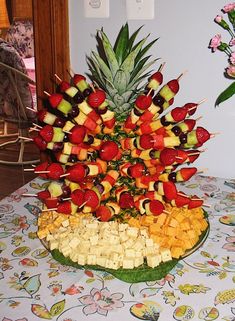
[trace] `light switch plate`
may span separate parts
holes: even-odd
[[[87,18],[108,18],[109,16],[109,0],[84,0],[84,16]]]
[[[126,4],[127,18],[129,20],[150,20],[154,19],[154,0],[126,0]]]

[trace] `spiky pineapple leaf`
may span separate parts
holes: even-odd
[[[133,33],[128,42],[127,51],[128,53],[132,51],[132,47],[137,36],[139,32],[142,28],[144,26],[139,27],[134,33]]]
[[[127,87],[127,90],[131,90],[133,86],[137,83],[139,84],[142,80],[144,77],[148,77],[148,75],[149,75],[151,71],[150,71],[144,75],[142,75],[145,71],[151,67],[158,59],[154,59],[154,60],[143,66],[141,69],[133,78],[131,76],[131,81]]]
[[[136,62],[140,61],[140,60],[144,55],[153,45],[159,38],[156,38],[143,48],[141,49],[136,58]]]
[[[132,73],[131,74],[131,79],[133,79],[136,75],[143,67],[146,63],[147,61],[151,56],[150,55],[146,57],[139,61],[138,65],[137,63]]]
[[[111,72],[109,68],[104,61],[96,52],[92,51],[92,55],[95,57],[93,59],[91,56],[92,62],[95,58],[96,60],[99,65],[100,69],[106,78],[111,82],[113,81],[113,77]]]
[[[143,45],[147,39],[148,38],[144,38],[138,43],[138,47],[137,45],[134,50],[130,52],[130,53],[123,62],[121,66],[121,69],[125,70],[127,72],[131,73],[133,70],[135,66],[135,61],[136,57],[141,49]]]
[[[120,66],[124,59],[124,58],[126,55],[126,50],[129,39],[129,28],[127,23],[122,27],[117,38],[116,42],[114,46],[114,51],[116,55],[117,60]]]
[[[112,76],[114,77],[119,68],[119,66],[115,53],[109,40],[105,33],[101,30],[100,32],[103,46],[105,53],[110,69]]]
[[[99,66],[97,62],[94,59],[88,58],[88,65],[90,72],[91,70],[92,78],[93,78],[97,81],[98,79],[99,83],[99,86],[103,87],[104,89],[105,85],[105,78],[101,71]]]

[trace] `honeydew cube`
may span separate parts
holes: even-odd
[[[160,264],[161,260],[161,255],[157,254],[155,255],[149,255],[145,258],[147,258],[147,265],[150,267],[154,268]]]
[[[160,248],[160,253],[162,261],[165,262],[170,261],[172,258],[170,249],[162,248]]]
[[[123,269],[133,269],[134,267],[134,260],[133,258],[125,257],[123,259],[122,265]]]
[[[80,265],[85,265],[87,261],[87,256],[84,254],[78,254],[77,264],[78,263]]]

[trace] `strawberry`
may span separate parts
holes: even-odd
[[[164,206],[160,201],[156,200],[151,200],[149,204],[149,208],[151,213],[153,214],[151,215],[157,216],[161,214],[165,208]]]
[[[184,121],[184,122],[187,126],[188,127],[187,131],[189,132],[192,131],[196,124],[196,120],[192,119],[187,119],[185,120]]]
[[[76,125],[70,130],[69,139],[72,144],[79,144],[83,142],[86,135],[86,127],[82,125]]]
[[[196,112],[198,104],[196,103],[188,103],[184,105],[184,108],[186,108],[188,112],[189,117],[190,116],[194,114]]]
[[[165,197],[169,200],[172,200],[176,198],[177,196],[177,191],[176,187],[174,183],[170,181],[166,182],[163,182],[163,188]]]
[[[103,122],[105,126],[109,128],[113,128],[114,124],[115,125],[116,120],[114,117],[111,119]]]
[[[198,150],[190,150],[186,151],[187,155],[188,153],[189,163],[193,163],[199,156],[200,155],[200,151]]]
[[[112,214],[111,209],[104,205],[99,206],[95,213],[97,218],[101,220],[100,221],[106,222],[110,220],[112,216]]]
[[[78,163],[76,163],[68,168],[66,173],[69,173],[68,178],[70,180],[74,182],[79,182],[86,176],[86,172],[85,168],[82,164]]]
[[[106,95],[104,91],[100,89],[97,89],[91,93],[87,98],[87,101],[90,106],[94,108],[98,108],[105,100],[106,99]]]
[[[63,80],[63,82],[62,80],[59,86],[60,88],[61,93],[62,92],[64,92],[72,86],[68,83],[68,82]]]
[[[176,199],[175,197],[175,203],[177,207],[182,207],[189,204],[190,200],[190,199],[187,195],[182,192],[180,192],[177,195]]]
[[[45,125],[47,126],[42,127],[42,130],[41,128],[39,133],[40,135],[47,143],[52,141],[52,140],[54,133],[53,126],[49,125]]]
[[[143,149],[149,149],[153,148],[154,143],[153,138],[150,134],[142,134],[140,137],[139,135],[140,145]]]
[[[177,94],[179,90],[179,83],[177,79],[172,79],[174,80],[169,81],[167,84],[171,91],[175,94]]]
[[[147,86],[149,88],[155,90],[162,84],[163,80],[163,76],[161,72],[158,71],[154,73],[150,78],[150,80]]]
[[[37,195],[40,200],[44,200],[48,198],[50,198],[50,196],[51,196],[49,191],[47,190],[43,190],[45,191],[41,191],[37,193]]]
[[[126,118],[124,125],[124,128],[132,130],[136,128],[136,124],[134,123],[132,123],[132,119],[130,115]]]
[[[188,180],[197,172],[197,168],[196,167],[193,167],[189,168],[182,168],[181,167],[180,172],[181,177],[182,175],[183,181],[187,181]]]
[[[194,195],[193,195],[190,200],[188,205],[188,209],[196,208],[197,207],[201,207],[203,204],[203,200],[198,198],[198,196]]]
[[[110,161],[116,157],[119,151],[118,145],[113,141],[106,141],[102,143],[100,147],[99,154],[100,158],[105,161]]]
[[[57,208],[58,202],[58,198],[53,197],[49,197],[45,199],[44,198],[44,203],[47,207],[48,209]]]
[[[187,117],[187,112],[188,112],[186,108],[182,107],[178,107],[174,108],[171,112],[171,114],[175,122],[179,122],[185,119],[186,115]]]
[[[60,179],[60,176],[64,174],[64,170],[62,166],[60,164],[56,163],[52,163],[48,166],[47,170],[50,172],[47,174],[49,179],[56,180]]]
[[[43,109],[39,110],[37,113],[37,117],[40,122],[44,122],[44,119],[47,113],[48,113],[47,110]]]
[[[186,151],[182,150],[178,149],[180,150],[177,150],[177,154],[176,159],[177,163],[180,164],[184,163],[188,158],[188,155]]]
[[[62,100],[63,99],[63,95],[58,93],[53,93],[55,94],[51,94],[49,97],[49,101],[52,108],[57,108],[57,107]]]
[[[49,164],[47,161],[44,162],[38,165],[34,168],[34,172],[43,171],[47,171],[47,168]],[[43,174],[44,173],[40,173],[39,176],[43,178],[47,179],[47,173]]]
[[[33,140],[34,142],[41,151],[45,151],[47,148],[47,142],[44,140],[43,139],[41,136],[37,136],[33,138]]]
[[[85,206],[91,207],[93,209],[97,208],[99,204],[100,200],[99,196],[98,195],[94,190],[86,189],[84,193],[84,202],[86,202]]]
[[[137,163],[133,165],[128,168],[128,173],[131,177],[135,178],[140,177],[144,175],[145,167],[143,163]]]
[[[84,202],[84,191],[80,189],[78,189],[74,190],[71,194],[71,199],[73,203],[79,207],[81,207],[81,206]]]
[[[67,215],[71,214],[71,205],[70,201],[65,201],[63,202],[59,204],[58,203],[57,211],[58,213],[69,214]]]
[[[145,109],[149,108],[152,103],[152,97],[149,95],[139,95],[136,100],[135,103],[136,107],[141,110],[145,110]]]
[[[160,156],[160,160],[163,165],[168,166],[173,164],[176,160],[176,158],[175,158],[177,155],[177,150],[176,150],[172,148],[165,148],[161,151]]]
[[[196,132],[196,134],[198,142],[200,145],[204,143],[209,139],[210,139],[210,134],[205,128],[201,127],[197,127]]]
[[[119,202],[119,206],[122,208],[133,208],[135,206],[134,201],[134,199],[132,195],[128,192],[122,192],[120,196]]]
[[[85,80],[87,79],[82,75],[80,74],[75,74],[73,78],[73,81],[76,86],[80,81]]]

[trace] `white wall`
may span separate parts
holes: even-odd
[[[129,24],[131,32],[144,25],[139,37],[152,33],[149,39],[160,38],[151,50],[153,58],[161,57],[161,62],[166,62],[164,69],[165,82],[178,76],[187,69],[187,72],[180,82],[181,88],[179,93],[176,97],[174,107],[183,105],[188,102],[198,102],[205,98],[206,102],[199,107],[195,117],[203,116],[198,125],[202,126],[211,132],[219,132],[221,133],[204,145],[207,149],[205,153],[201,154],[195,165],[199,168],[208,168],[206,175],[210,175],[228,178],[235,177],[235,97],[215,108],[214,103],[219,93],[232,82],[223,77],[223,72],[227,64],[226,55],[220,52],[212,53],[208,48],[209,41],[216,33],[221,33],[225,42],[229,39],[227,33],[213,21],[217,14],[222,14],[220,10],[229,1],[223,0],[206,0],[202,1],[190,0],[179,0],[175,1],[155,0],[155,20],[130,20]],[[86,57],[96,46],[95,34],[97,29],[103,28],[113,44],[121,26],[126,23],[127,19],[125,8],[125,0],[110,0],[110,17],[102,19],[84,18],[83,9],[83,0],[69,0],[70,28],[70,44],[71,68],[78,73],[86,73],[88,70],[86,62]],[[159,66],[160,62],[156,64],[156,70]]]

